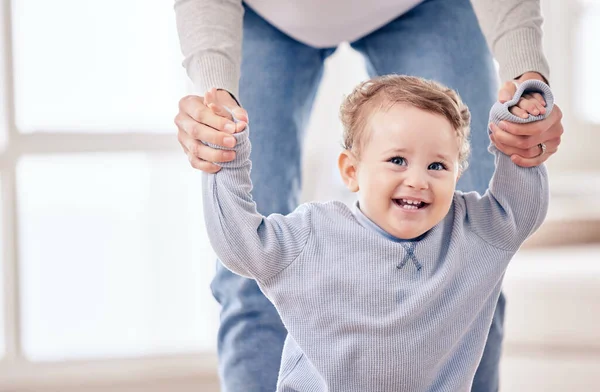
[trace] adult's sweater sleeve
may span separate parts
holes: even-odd
[[[463,193],[457,192],[456,200],[465,210],[465,225],[487,243],[497,248],[515,252],[525,240],[539,228],[546,216],[549,202],[548,177],[545,165],[527,168],[521,167],[512,162],[510,157],[499,151],[494,145],[490,144],[489,151],[495,155],[496,169],[486,192],[482,197],[477,192]],[[490,123],[498,124],[501,120],[523,123],[540,120],[549,115],[552,109],[554,100],[550,88],[541,81],[531,80],[520,85],[512,100],[503,104],[496,102],[490,111]],[[540,92],[547,102],[546,114],[525,119],[510,114],[509,108],[517,104],[521,96],[529,92]]]
[[[197,92],[203,94],[211,88],[224,89],[238,98],[238,89],[239,85],[244,11],[241,0],[174,0],[174,7],[181,51],[184,56],[183,64]]]
[[[206,227],[210,242],[218,257],[227,268],[240,275],[258,280],[265,280],[277,274],[291,264],[300,254],[307,243],[311,230],[311,216],[309,204],[304,204],[288,215],[273,214],[266,217],[257,212],[256,205],[251,196],[252,185],[250,177],[251,164],[250,157],[251,145],[248,137],[249,127],[244,131],[234,135],[237,140],[235,148],[236,157],[232,162],[220,163],[222,169],[214,174],[203,173],[203,208]]]
[[[543,50],[542,39],[543,35],[542,28],[543,18],[541,14],[540,0],[471,0],[472,4],[489,47],[493,55],[499,63],[499,72],[502,81],[512,80],[529,71],[539,72],[548,82],[550,79],[549,66]]]

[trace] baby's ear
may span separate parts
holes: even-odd
[[[357,176],[358,166],[358,161],[355,155],[351,151],[347,150],[343,150],[340,154],[338,160],[338,167],[343,181],[347,188],[352,192],[357,192],[359,188]]]

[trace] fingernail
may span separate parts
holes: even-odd
[[[538,113],[540,113],[538,109],[534,109],[533,112],[533,114],[538,115],[540,114]]]
[[[223,139],[225,146],[229,147],[233,147],[235,145],[236,141],[237,140],[233,137],[229,136]]]
[[[223,153],[223,158],[227,160],[231,160],[234,159],[235,155],[236,154],[232,151],[227,151]]]
[[[506,130],[506,122],[502,121],[498,124],[498,127],[503,130]]]
[[[224,130],[229,133],[234,133],[235,131],[235,125],[231,123],[227,123],[224,127]]]
[[[489,123],[488,126],[492,133],[495,132],[494,125],[493,123]]]

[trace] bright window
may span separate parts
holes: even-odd
[[[138,373],[152,375],[152,367],[168,373],[172,369],[203,369],[214,373],[218,308],[208,288],[217,262],[205,234],[201,205],[201,174],[191,169],[177,142],[173,121],[179,99],[192,90],[181,62],[172,1],[111,0],[96,2],[72,0],[20,0],[0,2],[0,140],[0,176],[2,183],[0,210],[0,353],[0,390],[7,379],[28,380],[33,365],[40,371],[70,380],[90,374],[118,374],[129,370],[107,368],[119,358]],[[75,362],[89,367],[69,368]]]
[[[13,0],[14,64],[17,126],[21,132],[31,132],[36,130],[55,131],[89,131],[105,133],[109,131],[172,132],[176,103],[185,91],[187,80],[182,68],[172,3],[168,1],[120,0],[88,1],[66,0],[47,1],[41,0]]]
[[[185,160],[179,154],[113,153],[26,157],[19,164],[17,170],[17,188],[21,277],[23,349],[28,358],[38,361],[160,354],[214,349],[214,309],[208,288],[214,268],[214,257],[206,240],[201,212],[200,175],[185,169]]]

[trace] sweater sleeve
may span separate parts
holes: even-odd
[[[249,128],[244,131],[234,135],[238,141],[235,147],[236,157],[233,161],[219,164],[223,168],[215,174],[203,173],[203,207],[205,221],[210,242],[218,257],[227,268],[240,275],[259,280],[265,280],[277,274],[287,267],[299,256],[307,242],[311,232],[310,209],[308,204],[302,205],[289,215],[272,214],[266,218],[257,212],[256,205],[251,196],[252,183],[250,178],[251,162],[249,158],[251,148],[248,136]],[[214,149],[220,147],[211,145]]]
[[[184,57],[183,65],[194,85],[196,91],[203,94],[213,87],[226,90],[238,98],[238,89],[240,72],[243,20],[244,11],[241,0],[175,0],[174,5],[177,28],[181,50]]]
[[[541,14],[540,0],[471,0],[472,4],[489,47],[500,66],[499,72],[502,81],[512,80],[529,71],[539,72],[548,82],[550,76],[548,63],[543,51],[542,40],[542,27],[543,18]]]
[[[457,202],[464,204],[465,214],[465,224],[482,239],[491,245],[504,250],[516,251],[523,242],[542,224],[547,212],[549,200],[548,177],[545,165],[527,168],[520,167],[512,162],[509,156],[503,154],[492,143],[488,150],[495,155],[496,168],[487,192],[482,196],[474,192],[464,194],[457,192]],[[549,115],[553,107],[553,96],[548,86],[542,82],[535,80],[530,80],[520,85],[512,100],[502,104],[496,101],[490,113],[490,123],[498,123],[503,120],[512,122],[525,123],[540,120]],[[513,115],[509,112],[509,108],[517,104],[521,96],[528,92],[540,92],[544,97],[547,104],[545,114],[524,119]]]

